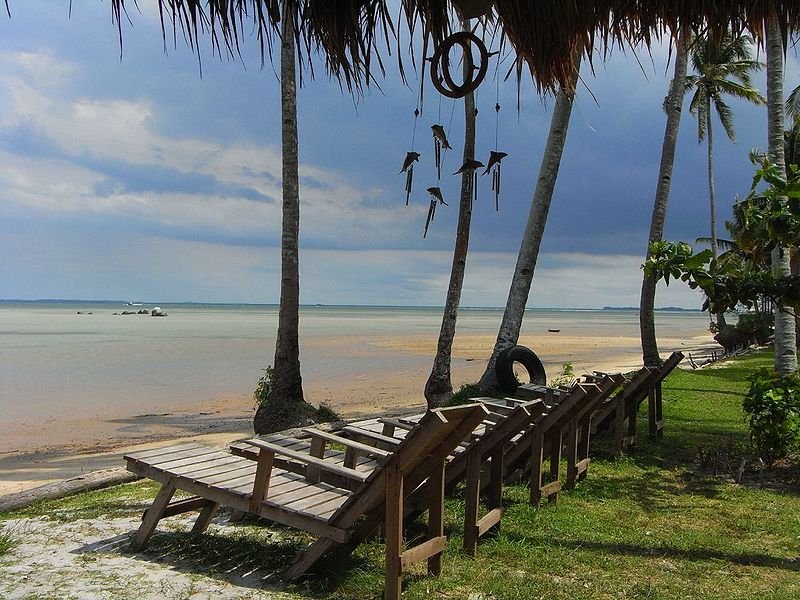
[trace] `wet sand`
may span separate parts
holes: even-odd
[[[97,469],[122,466],[121,455],[127,448],[193,436],[212,444],[223,444],[252,434],[253,399],[248,395],[228,394],[201,403],[186,401],[156,413],[120,412],[91,416],[0,423],[0,495],[14,492]],[[336,378],[305,376],[304,383],[306,398],[315,405],[325,401],[345,418],[416,411],[424,408],[423,389],[437,341],[429,336],[349,337],[345,345],[340,338],[318,338],[313,341],[319,351],[334,346],[337,353],[350,353],[355,364],[364,352],[386,352],[402,358],[400,368],[377,371],[367,369]],[[551,379],[558,374],[564,362],[571,362],[576,375],[597,370],[627,372],[641,365],[640,341],[634,337],[587,337],[547,333],[520,338],[520,344],[535,348]],[[480,378],[494,342],[493,335],[458,335],[453,345],[452,378],[454,389]],[[713,342],[709,334],[688,339],[664,338],[659,341],[662,354],[699,347]]]

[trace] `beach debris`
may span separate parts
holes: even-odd
[[[408,206],[413,183],[414,162],[418,162],[420,157],[419,153],[411,151],[407,152],[400,174],[401,173],[406,172],[406,182],[405,186],[406,196],[406,206]]]
[[[444,201],[440,187],[428,187],[427,190],[431,196],[430,204],[425,226],[424,230],[423,239],[427,236],[428,229],[430,224],[434,219],[437,203],[440,203],[446,206],[448,204]]]
[[[445,131],[443,126],[439,124],[435,124],[431,126],[432,133],[433,132],[435,152],[435,164],[437,171],[437,179],[441,179],[442,150],[452,149],[448,142]]]

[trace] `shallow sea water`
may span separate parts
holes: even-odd
[[[250,397],[263,368],[273,361],[278,307],[245,305],[162,305],[168,316],[160,319],[146,315],[116,315],[112,313],[150,307],[108,303],[0,303],[0,421],[100,415],[135,411],[144,412],[178,406],[188,398],[203,400],[229,396]],[[441,308],[337,307],[304,307],[301,311],[301,360],[304,380],[312,382],[357,377],[363,374],[429,368],[431,358],[383,346],[376,341],[412,336],[435,340],[441,323]],[[529,310],[522,334],[539,334],[555,328],[566,334],[590,337],[638,337],[638,315],[633,311]],[[707,332],[707,316],[698,312],[658,312],[657,325],[660,336],[688,339]],[[495,309],[463,309],[459,316],[457,334],[495,336],[503,313]]]

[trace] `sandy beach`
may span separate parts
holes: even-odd
[[[19,492],[49,482],[76,476],[88,471],[122,466],[120,456],[126,449],[182,438],[191,437],[213,445],[252,435],[253,398],[248,394],[225,394],[208,399],[179,402],[162,411],[109,410],[90,415],[0,422],[0,495]],[[349,337],[319,336],[308,341],[306,350],[315,356],[335,352],[355,365],[352,372],[333,377],[305,376],[304,389],[307,399],[314,404],[327,403],[347,419],[368,415],[405,413],[424,409],[423,387],[429,372],[429,364],[435,350],[436,338],[428,335],[394,335],[350,336]],[[639,338],[631,336],[585,336],[545,333],[521,337],[520,344],[535,348],[544,363],[550,378],[556,376],[564,362],[571,362],[576,374],[594,371],[631,371],[641,364]],[[480,378],[494,342],[494,335],[467,334],[457,336],[453,347],[452,378],[455,389]],[[690,350],[714,342],[707,333],[687,339],[662,337],[659,344],[665,355],[674,349]],[[373,369],[367,364],[359,373],[358,364],[365,354],[384,353],[388,358],[380,364],[391,364],[391,357],[397,357],[398,368]]]

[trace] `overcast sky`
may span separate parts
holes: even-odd
[[[196,56],[180,42],[165,53],[154,0],[140,1],[125,30],[122,58],[108,2],[75,2],[69,19],[67,0],[14,0],[11,19],[0,18],[0,299],[46,298],[275,303],[279,296],[280,190],[280,115],[278,79],[271,64],[261,69],[256,38],[246,39],[240,61],[219,60],[201,43],[202,79]],[[414,134],[414,111],[419,82],[403,87],[391,62],[385,82],[357,102],[325,78],[323,68],[299,90],[301,197],[301,302],[311,304],[443,305],[456,224],[459,177],[450,175],[460,166],[464,104],[441,98],[427,82],[423,110]],[[585,67],[528,306],[535,307],[637,306],[665,118],[661,108],[671,71],[664,48],[651,55],[616,52],[606,65],[596,58],[594,75]],[[547,133],[553,100],[540,100],[529,84],[522,86],[518,113],[515,83],[488,80],[478,90],[478,159],[485,162],[491,149],[505,150],[500,211],[496,213],[489,175],[480,179],[462,304],[469,306],[504,305]],[[700,144],[686,102],[664,237],[691,241],[709,234],[705,146]],[[766,148],[766,109],[732,101],[738,141],[730,143],[716,126],[715,165],[720,222],[729,217],[732,200],[748,192],[753,170],[746,156],[751,148]],[[436,185],[430,124],[444,125],[454,150],[445,154],[441,187],[450,207],[440,207],[426,239],[422,235],[428,203],[427,187]],[[699,308],[700,299],[679,283],[658,290],[657,304]],[[404,175],[398,174],[407,150],[420,152],[410,206],[405,206]],[[799,62],[793,53],[788,58],[786,88],[800,84]],[[498,126],[494,105],[498,96],[501,107]],[[754,81],[764,90],[763,72]]]

